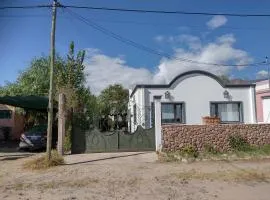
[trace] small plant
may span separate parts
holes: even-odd
[[[29,160],[24,163],[24,167],[25,169],[29,169],[36,170],[45,169],[56,166],[64,164],[64,158],[58,154],[59,153],[55,150],[52,150],[51,155],[51,159],[49,160],[47,156],[47,155],[44,154],[43,156],[39,157]]]
[[[69,125],[67,130],[66,133],[64,140],[64,146],[63,144],[64,150],[65,153],[70,151],[71,149],[71,129],[72,131],[71,125]]]
[[[194,146],[190,145],[186,146],[181,149],[181,154],[186,157],[194,157],[194,158],[198,157],[199,154],[197,150]]]
[[[215,154],[219,153],[218,150],[212,145],[210,144],[206,144],[205,143],[204,148],[205,153]]]
[[[247,142],[242,136],[238,135],[231,135],[230,137],[229,135],[228,142],[229,140],[229,145],[231,146],[233,150],[242,151],[247,151],[251,149],[250,145]]]

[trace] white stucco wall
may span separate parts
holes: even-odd
[[[161,102],[185,102],[186,120],[186,124],[202,124],[202,116],[210,116],[210,102],[219,101],[230,101],[224,98],[223,92],[227,90],[231,96],[231,101],[238,101],[242,102],[243,110],[243,119],[244,123],[256,123],[255,98],[254,87],[228,88],[223,88],[221,84],[211,77],[201,74],[192,74],[192,76],[185,77],[177,80],[170,88],[143,88],[137,89],[134,95],[137,103],[142,107],[149,107],[153,101],[153,96],[162,95]],[[165,94],[166,90],[170,92],[172,98],[169,100],[165,98]],[[150,128],[149,117],[148,117],[146,121],[142,121],[145,126],[146,123],[146,128]],[[144,99],[148,101],[142,101],[142,95],[144,95]],[[146,116],[150,115],[150,111],[146,111],[149,112]],[[146,118],[141,118],[144,120]]]
[[[145,99],[145,90],[144,88],[140,88],[136,90],[136,91],[130,99],[129,102],[128,109],[130,109],[131,118],[129,122],[129,126],[131,127],[131,132],[133,132],[136,130],[137,126],[137,125],[141,125],[144,129],[145,127],[145,120],[146,122],[145,115],[146,110],[145,107],[145,100],[149,98],[149,96],[148,95]],[[136,105],[136,124],[134,121],[134,112],[133,107],[135,103]]]
[[[269,81],[267,80],[262,81],[256,82],[256,91],[265,90],[269,89]]]

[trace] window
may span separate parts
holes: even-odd
[[[8,110],[0,110],[0,119],[11,119],[12,113],[12,111]]]
[[[151,126],[149,127],[154,127],[155,125],[155,106],[154,102],[151,102]]]
[[[182,103],[162,103],[161,106],[161,113],[162,123],[185,123],[184,114],[184,104]]]
[[[223,123],[230,122],[241,122],[243,121],[242,114],[242,104],[239,102],[213,102],[215,103],[211,103],[210,110],[211,116],[216,116],[220,118],[221,122],[225,122]]]
[[[137,111],[136,104],[134,104],[133,107],[133,116],[134,124],[137,124]]]

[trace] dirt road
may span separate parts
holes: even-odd
[[[121,153],[91,154],[71,155],[65,157],[66,165],[42,171],[29,171],[22,169],[22,163],[31,157],[15,159],[16,156],[0,155],[0,199],[49,199],[53,200],[83,199],[126,199],[131,200],[136,199],[174,200],[172,199],[191,200],[197,200],[201,199],[210,200],[216,199],[225,200],[270,200],[270,160],[242,162],[198,162],[189,164],[181,163],[159,163],[155,153],[150,152],[132,153]]]

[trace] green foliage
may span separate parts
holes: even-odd
[[[8,81],[4,87],[0,88],[0,95],[3,96],[7,95],[11,96],[18,95],[30,95],[47,96],[49,88],[49,82],[50,62],[50,58],[48,57],[41,57],[39,58],[34,58],[30,64],[30,66],[23,71],[20,72],[18,77],[16,81],[13,83],[9,83]],[[56,68],[59,68],[64,65],[64,61],[58,56],[56,56],[56,59],[55,64]]]
[[[198,157],[199,154],[197,150],[194,146],[190,145],[183,147],[180,152],[182,156],[188,157],[192,157],[194,158]]]
[[[127,127],[126,121],[127,113],[127,105],[129,98],[128,94],[129,96],[128,90],[124,89],[122,85],[116,84],[115,85],[111,85],[104,89],[99,96],[97,100],[98,102],[99,115],[102,119],[101,120],[102,127],[100,128],[104,131],[106,131],[113,128],[114,129],[121,129],[125,127]],[[115,121],[111,122],[109,116],[113,116]]]
[[[66,95],[68,108],[77,108],[79,104],[83,104],[82,99],[84,100],[86,99],[85,95],[87,94],[91,95],[90,90],[84,87],[85,79],[84,67],[83,63],[85,55],[85,51],[79,51],[75,57],[74,42],[71,42],[68,55],[65,60],[59,56],[56,56],[55,63],[55,68],[54,75],[55,79],[54,81],[56,90],[55,94],[63,93]],[[8,83],[3,87],[0,88],[0,95],[3,96],[8,95],[12,96],[19,95],[31,95],[46,96],[48,95],[49,87],[50,62],[50,57],[43,56],[39,58],[34,58],[30,64],[30,66],[23,71],[19,73],[17,80],[13,83]],[[82,90],[84,97],[82,98],[81,97]],[[87,90],[87,93],[83,92]]]
[[[85,87],[85,83],[86,75],[84,70],[85,68],[83,64],[85,56],[85,51],[80,51],[76,54],[74,42],[71,42],[68,55],[64,58],[56,56],[54,68],[54,83],[55,89],[54,96],[55,100],[58,100],[58,94],[63,93],[66,97],[67,121],[67,126],[70,130],[66,131],[66,149],[70,149],[70,139],[71,131],[72,112],[79,112],[82,116],[81,117],[83,122],[87,121],[93,122],[95,117],[98,112],[97,100],[91,93],[89,89]],[[3,96],[8,95],[12,96],[19,95],[30,95],[47,96],[49,91],[50,58],[49,56],[43,56],[38,58],[34,58],[29,67],[19,73],[17,80],[13,83],[7,83],[4,87],[0,87],[0,95]],[[40,118],[36,112],[27,112],[30,114],[29,119],[34,122],[37,117]],[[46,112],[45,117],[47,118]]]
[[[115,85],[111,85],[102,91],[98,99],[101,114],[106,115],[125,115],[127,112],[127,105],[129,98],[128,94],[129,96],[128,90],[124,89],[122,85],[116,84]]]
[[[245,139],[241,136],[236,134],[237,135],[233,135],[229,136],[228,140],[229,142],[229,144],[233,150],[240,151],[246,151],[250,150],[250,146]]]
[[[85,51],[79,51],[75,57],[74,42],[71,42],[69,49],[69,53],[66,58],[63,65],[56,67],[56,81],[55,79],[56,85],[57,93],[64,93],[66,97],[67,103],[67,108],[70,109],[82,109],[80,106],[85,103],[86,97],[85,95],[91,95],[90,90],[84,86],[86,77],[84,70],[85,68],[83,64],[84,59],[85,55]]]
[[[204,152],[206,153],[215,154],[219,153],[217,149],[212,145],[210,144],[205,144],[204,147]]]
[[[64,139],[64,145],[63,143],[64,152],[66,153],[70,151],[71,149],[71,144],[72,146],[71,139],[72,128],[71,124],[68,124],[66,132]]]

